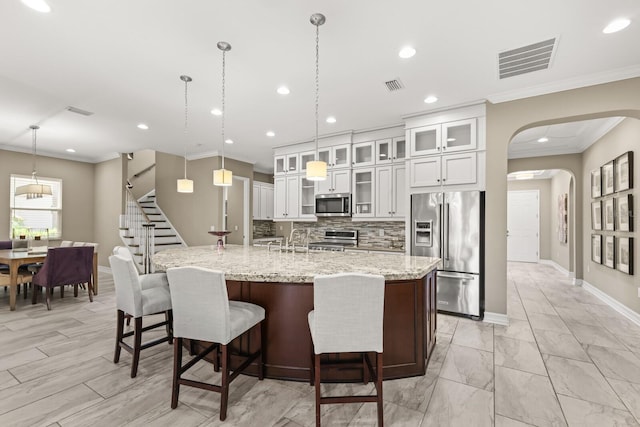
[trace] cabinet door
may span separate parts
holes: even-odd
[[[275,157],[274,158],[274,174],[277,175],[282,175],[286,173],[286,156],[277,156]]]
[[[393,161],[403,161],[407,158],[406,144],[406,140],[404,136],[400,137],[396,137],[392,139],[393,153]]]
[[[337,193],[351,193],[351,174],[349,170],[340,170],[332,172],[332,181],[333,183],[332,192]]]
[[[477,145],[476,130],[476,119],[468,119],[454,122],[446,123],[442,125],[442,150],[443,154],[451,152],[469,150],[475,149]]]
[[[318,151],[318,160],[323,161],[328,165],[326,166],[330,167],[332,162],[332,150],[329,146],[328,148],[320,149]]]
[[[276,177],[274,180],[274,219],[286,219],[287,199],[287,177]]]
[[[306,166],[307,162],[312,161],[315,159],[315,151],[311,151],[307,152],[304,152],[300,154],[300,163],[299,168],[302,173],[306,173]]]
[[[442,183],[440,182],[441,172],[441,156],[433,156],[416,159],[412,159],[410,162],[410,187],[429,186],[438,186]]]
[[[343,144],[345,145],[336,146],[332,147],[332,157],[331,166],[335,168],[342,168],[351,166],[351,144]]]
[[[316,194],[326,194],[330,193],[333,187],[332,176],[332,172],[327,172],[327,178],[324,180],[320,181],[316,181]]]
[[[439,154],[441,151],[441,125],[433,125],[412,129],[410,131],[410,150],[411,156],[415,156],[435,154]]]
[[[406,191],[406,166],[394,166],[392,171],[393,175],[392,200],[392,211],[394,217],[405,217],[406,213],[405,203]]]
[[[260,205],[261,219],[273,219],[273,188],[269,185],[263,185],[260,189]]]
[[[287,169],[286,173],[297,173],[298,171],[298,154],[291,154],[286,156],[286,159]]]
[[[300,178],[300,217],[304,218],[307,217],[315,217],[315,183],[307,179],[302,175]]]
[[[392,139],[385,139],[376,141],[376,164],[390,164],[393,160],[393,156]]]
[[[467,153],[454,155],[442,156],[442,183],[446,185],[471,184],[476,183],[477,177],[476,169],[477,165],[477,157],[475,152]]]
[[[352,148],[352,166],[372,166],[375,162],[375,152],[374,141],[354,144]]]
[[[352,215],[355,217],[371,217],[375,215],[373,203],[375,192],[374,179],[375,181],[375,174],[374,169],[360,169],[358,170],[353,170],[353,210]]]
[[[287,176],[286,179],[286,213],[285,217],[288,219],[296,218],[299,217],[300,195],[299,197],[300,176]]]
[[[253,184],[253,192],[252,196],[253,204],[253,219],[255,220],[262,219],[261,212],[260,213],[261,190],[261,186],[257,184]]]
[[[391,217],[393,209],[392,204],[393,191],[392,184],[393,175],[391,165],[386,167],[376,167],[376,177],[375,210],[376,217]]]

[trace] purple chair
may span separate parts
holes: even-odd
[[[74,297],[78,295],[77,285],[87,283],[90,302],[93,302],[93,290],[92,277],[94,248],[89,246],[83,247],[57,247],[48,249],[47,256],[40,271],[33,276],[32,283],[34,287],[32,297],[32,305],[37,302],[37,286],[45,288],[47,310],[51,310],[50,299],[50,289],[57,286],[74,285]]]

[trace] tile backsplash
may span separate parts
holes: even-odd
[[[254,239],[258,238],[269,237],[275,236],[276,232],[276,226],[274,222],[270,220],[253,220],[253,237]]]
[[[353,221],[349,218],[319,218],[317,222],[313,223],[305,222],[294,222],[293,227],[300,230],[310,229],[310,241],[317,241],[323,239],[325,230],[330,229],[353,229],[358,230],[359,240],[359,244],[362,245],[384,248],[404,246],[405,240],[405,221],[365,222],[357,222]]]

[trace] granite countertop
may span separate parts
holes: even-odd
[[[387,252],[405,253],[405,248],[393,247],[384,247],[369,245],[358,245],[358,246],[346,248],[349,250],[376,251],[385,252]]]
[[[353,272],[383,275],[386,280],[412,280],[422,278],[429,272],[441,266],[441,260],[437,258],[351,252],[312,251],[308,253],[298,253],[270,251],[265,247],[226,245],[225,249],[218,252],[215,246],[203,246],[166,250],[156,253],[153,257],[153,265],[157,271],[164,271],[169,268],[180,266],[196,266],[224,271],[226,279],[239,281],[308,283],[313,281],[313,277],[318,274],[332,274],[342,272]]]

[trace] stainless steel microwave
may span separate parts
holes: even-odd
[[[351,216],[351,194],[347,193],[332,193],[328,194],[317,194],[315,197],[315,215],[319,217],[342,216],[344,217]]]

